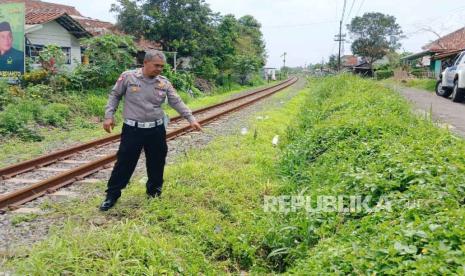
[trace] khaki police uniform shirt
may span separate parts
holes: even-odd
[[[176,110],[179,114],[190,122],[196,121],[191,111],[183,102],[172,85],[167,78],[160,75],[152,79],[144,77],[141,68],[135,70],[127,71],[121,75],[110,93],[108,103],[105,110],[105,118],[113,118],[115,112],[122,97],[124,96],[123,118],[134,120],[140,122],[151,122],[164,118],[164,112],[160,105],[168,98],[168,104]]]

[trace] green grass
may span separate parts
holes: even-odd
[[[408,80],[405,84],[405,86],[410,87],[421,89],[431,92],[434,92],[435,90],[436,80],[434,79],[410,79],[412,80]]]
[[[463,206],[465,187],[465,142],[433,124],[430,119],[413,115],[408,104],[401,96],[373,81],[342,75],[311,81],[309,88],[299,94],[283,107],[266,113],[270,119],[252,122],[249,134],[218,138],[204,149],[191,151],[167,168],[164,196],[159,200],[149,201],[144,198],[144,188],[136,178],[125,192],[122,199],[115,208],[102,215],[95,209],[101,199],[96,198],[88,202],[79,202],[57,209],[70,218],[63,229],[56,229],[50,238],[19,255],[7,264],[19,274],[59,274],[64,271],[76,274],[104,275],[127,274],[201,274],[213,275],[246,271],[252,274],[291,273],[300,275],[323,274],[464,274],[465,252],[465,210]],[[392,211],[344,213],[336,212],[265,212],[262,200],[264,195],[350,195],[371,196],[375,199],[385,197],[391,204]],[[271,139],[280,134],[281,141],[278,147],[272,146]],[[94,223],[96,217],[101,217],[106,223]]]
[[[42,137],[42,141],[25,141],[20,137],[11,137],[0,139],[0,167],[27,160],[58,148],[63,148],[69,145],[82,143],[107,136],[106,132],[102,129],[99,121],[103,116],[104,107],[107,101],[107,95],[108,91],[103,89],[99,89],[84,95],[73,94],[61,101],[66,103],[70,107],[72,114],[72,119],[63,124],[66,128],[46,127],[34,127],[35,132]],[[218,103],[227,99],[233,95],[246,90],[254,89],[254,87],[244,86],[239,89],[221,94],[215,94],[208,96],[191,99],[188,105],[191,109],[195,109]],[[121,103],[116,118],[118,123],[115,129],[114,133],[118,133],[122,125],[121,114],[121,107]],[[177,112],[168,106],[164,108],[171,117],[178,115]],[[274,84],[273,83],[265,85],[257,87],[263,87]]]
[[[376,200],[382,196],[391,202],[392,212],[384,211],[373,213],[361,212],[350,214],[334,212],[327,213],[291,214],[283,218],[281,225],[295,228],[291,235],[280,238],[285,241],[292,237],[306,245],[300,248],[288,242],[281,243],[288,252],[285,257],[289,272],[308,274],[312,272],[344,274],[385,274],[402,275],[408,273],[431,274],[463,274],[465,259],[465,219],[464,197],[465,169],[465,142],[445,130],[436,127],[430,120],[412,115],[409,105],[397,94],[372,82],[345,76],[316,83],[302,113],[299,128],[289,132],[289,142],[280,163],[281,173],[289,182],[280,192],[284,194],[323,195],[354,195],[371,196]]]
[[[40,216],[36,214],[19,214],[14,216],[11,219],[11,224],[14,226],[18,225],[24,222],[28,222],[32,221],[38,217]]]
[[[275,81],[265,85],[261,85],[253,87],[247,86],[240,86],[236,89],[230,91],[214,93],[208,96],[192,99],[188,101],[188,105],[192,110],[200,108],[218,103],[226,100],[238,93],[243,92],[249,90],[267,87],[267,86],[271,86],[278,83],[278,81]],[[178,113],[168,105],[164,105],[164,109],[170,117],[178,116]]]
[[[424,90],[430,92],[435,92],[436,79],[411,79],[404,81],[397,81],[392,78],[389,79],[383,80],[381,81],[382,83],[400,85],[407,87],[410,87]]]
[[[272,146],[271,139],[277,134],[283,134],[288,124],[297,114],[306,95],[302,93],[283,109],[269,113],[270,119],[253,123],[253,131],[246,135],[236,135],[220,138],[205,149],[190,152],[172,166],[167,166],[164,194],[161,200],[149,201],[145,199],[143,187],[136,178],[125,192],[119,204],[102,217],[108,222],[102,226],[93,225],[94,217],[102,216],[96,209],[101,197],[86,203],[76,201],[73,205],[56,209],[72,219],[61,229],[56,231],[50,238],[34,247],[27,258],[13,260],[10,264],[20,274],[34,274],[39,273],[56,274],[65,271],[81,274],[115,274],[150,275],[166,273],[196,274],[200,273],[215,274],[229,272],[238,273],[243,270],[270,271],[270,265],[267,259],[268,247],[263,244],[264,236],[274,221],[261,209],[262,196],[276,190],[278,186],[278,178],[273,173],[276,159],[279,149]]]

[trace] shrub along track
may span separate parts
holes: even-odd
[[[0,198],[0,211],[4,212],[8,209],[16,209],[22,204],[37,198],[48,193],[52,193],[62,187],[84,179],[86,177],[100,170],[111,167],[116,160],[116,150],[121,134],[117,134],[77,146],[56,152],[14,165],[0,169],[0,178],[3,182]],[[253,92],[209,107],[199,109],[194,112],[200,124],[205,125],[226,114],[239,110],[288,87],[296,82],[298,78],[292,78],[276,85]],[[172,140],[192,131],[191,127],[179,117],[175,117],[167,130],[167,140]],[[109,150],[114,153],[108,155]]]

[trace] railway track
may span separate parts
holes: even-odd
[[[111,168],[116,159],[116,152],[119,144],[120,133],[45,155],[0,169],[0,213],[16,209],[21,205],[49,193],[53,193],[60,188],[81,180],[94,173],[106,168]],[[273,86],[261,89],[221,103],[192,111],[201,125],[207,124],[227,114],[246,107],[260,100],[288,87],[296,82],[298,78],[292,78]],[[172,140],[191,131],[190,125],[178,116],[173,118],[167,129],[167,140]]]

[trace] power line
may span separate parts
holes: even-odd
[[[346,8],[347,0],[344,0],[343,10],[341,18],[341,21],[345,20],[344,19],[345,12]]]
[[[335,35],[335,41],[339,42],[338,59],[338,71],[340,71],[341,67],[341,49],[342,43],[343,41],[344,43],[346,34],[342,34],[342,25],[344,18],[347,1],[348,0],[344,0],[343,12],[342,15],[339,26],[339,34],[337,35]]]
[[[356,1],[357,0],[353,0],[352,4],[349,11],[347,18],[349,18],[350,21],[350,16],[352,12],[354,5]]]
[[[358,16],[365,1],[366,0],[362,0],[362,1],[359,7],[355,16]]]
[[[262,28],[290,28],[301,27],[305,27],[317,25],[322,24],[334,23],[338,21],[332,20],[330,21],[325,21],[302,24],[286,25],[278,25],[262,26]]]

